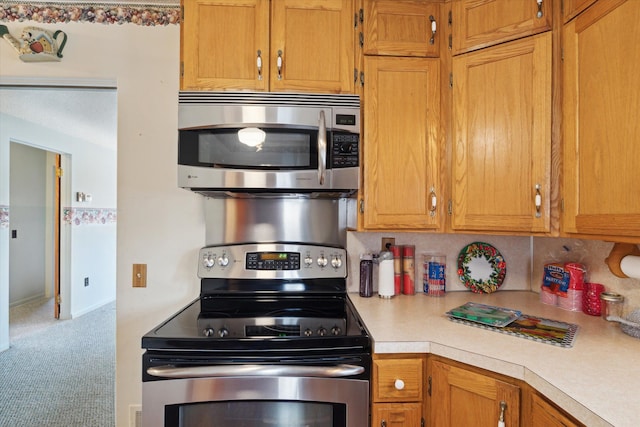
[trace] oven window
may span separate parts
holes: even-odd
[[[317,169],[317,130],[309,129],[296,129],[262,128],[253,127],[240,129],[235,128],[196,130],[180,130],[180,163],[196,166],[205,166],[225,168],[264,169]]]
[[[346,427],[346,405],[337,403],[325,403],[298,401],[289,401],[243,400],[241,401],[223,401],[165,406],[165,427],[319,427]]]

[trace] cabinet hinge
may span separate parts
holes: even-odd
[[[361,214],[364,214],[364,200],[362,199],[360,199],[359,209]]]
[[[61,304],[61,297],[58,293],[58,295],[56,295],[56,304],[59,305]]]
[[[448,201],[448,208],[447,206],[448,214],[451,215],[452,215],[452,201],[450,198]]]
[[[364,21],[364,13],[363,8],[360,8],[359,11],[359,20],[362,25]]]
[[[423,417],[421,417],[421,427],[425,427],[425,421]]]
[[[184,7],[182,4],[180,7],[180,20],[182,24],[184,20]]]
[[[56,167],[56,176],[57,178],[61,178],[62,177],[64,172],[62,168],[60,167]]]
[[[364,71],[360,72],[360,83],[363,88],[364,84],[364,72],[362,72]]]
[[[453,86],[453,75],[454,74],[450,73],[449,78],[449,86],[452,90]]]
[[[564,62],[564,47],[561,47],[561,62]]]
[[[448,25],[451,26],[452,24],[452,12],[450,9],[448,12]]]
[[[452,50],[452,34],[449,34],[448,39],[448,49],[451,50]]]
[[[432,394],[432,379],[430,375],[428,378],[428,385],[427,389],[428,395],[430,398]]]
[[[354,68],[354,84],[357,83],[358,77],[358,69],[356,68]]]
[[[180,63],[180,76],[181,78],[184,77],[184,63],[182,60]]]

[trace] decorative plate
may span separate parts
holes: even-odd
[[[458,257],[458,275],[463,284],[474,293],[491,293],[496,291],[501,286],[506,274],[506,263],[503,257],[497,249],[488,243],[480,242],[473,242],[462,249]]]

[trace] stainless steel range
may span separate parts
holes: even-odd
[[[202,280],[200,297],[142,338],[143,356],[143,423],[144,427],[173,426],[261,426],[365,427],[369,425],[369,388],[371,357],[370,337],[346,294],[347,253],[343,248],[310,244],[284,243],[253,243],[204,247],[200,251],[198,273]]]

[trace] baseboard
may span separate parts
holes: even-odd
[[[115,299],[111,299],[113,300],[104,301],[97,304],[91,305],[93,306],[86,307],[82,310],[75,312],[71,313],[71,319],[76,318],[95,310],[103,306],[111,303],[115,301]]]
[[[44,292],[43,293],[18,300],[19,301],[10,302],[9,307],[13,307],[31,302],[42,299],[46,299],[46,296]]]

